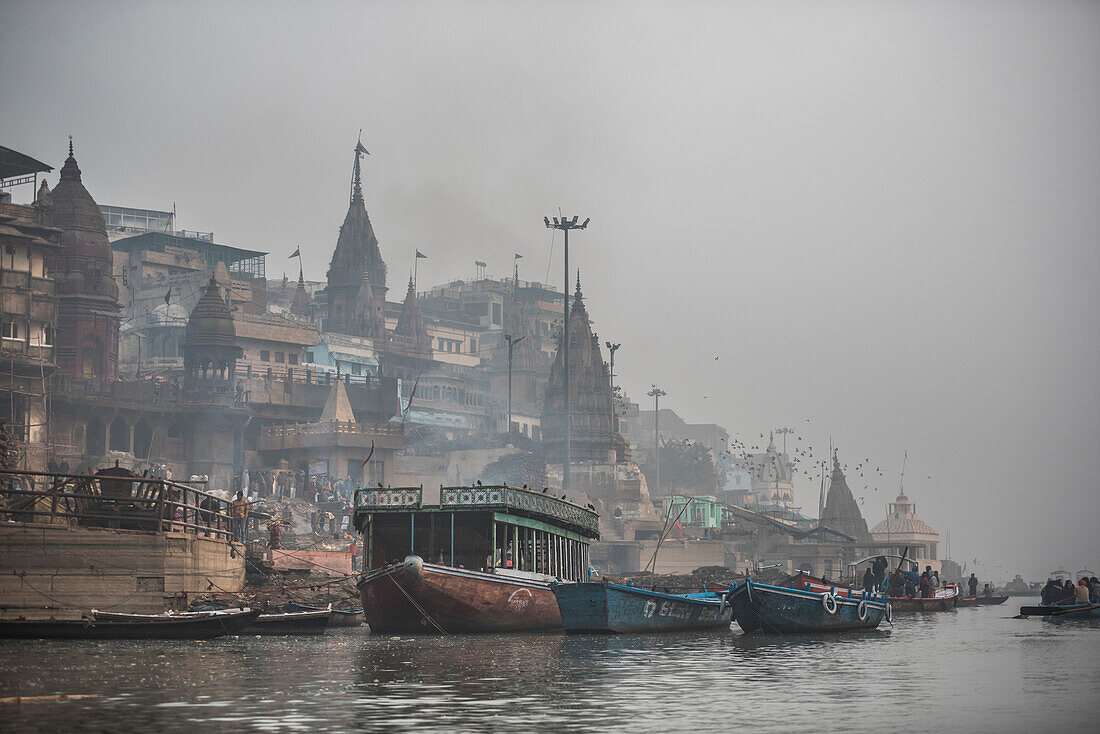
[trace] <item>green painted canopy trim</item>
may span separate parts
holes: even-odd
[[[589,545],[589,539],[581,535],[568,530],[564,530],[559,527],[535,520],[529,518],[517,516],[506,513],[493,512],[493,517],[494,521],[515,525],[546,532],[553,535],[561,537],[581,543],[586,546]]]

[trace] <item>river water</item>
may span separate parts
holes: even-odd
[[[1012,599],[1006,605],[921,615],[896,615],[893,626],[875,632],[821,636],[745,637],[740,630],[636,636],[568,636],[553,633],[447,637],[370,635],[366,630],[331,630],[322,637],[235,637],[203,642],[0,641],[0,697],[90,694],[93,698],[0,703],[0,731],[287,731],[406,730],[576,731],[602,729],[634,731],[738,729],[756,732],[838,731],[1096,732],[1100,728],[1100,628],[1087,622],[1054,624],[1038,619],[1011,619],[1022,600]]]

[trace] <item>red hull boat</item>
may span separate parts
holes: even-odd
[[[496,574],[425,563],[419,556],[409,556],[402,562],[368,573],[358,583],[366,621],[373,631],[385,633],[444,632],[505,632],[562,628],[562,620],[556,600],[547,581],[517,577],[516,573],[498,569]]]
[[[375,633],[442,633],[530,631],[562,628],[562,617],[550,584],[588,580],[589,542],[599,537],[598,516],[593,510],[544,493],[499,485],[474,487],[441,487],[439,504],[425,504],[421,487],[359,490],[356,494],[355,526],[364,536],[366,570],[358,584],[365,620]]]

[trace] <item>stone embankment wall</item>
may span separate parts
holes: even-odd
[[[216,590],[239,592],[244,586],[245,561],[239,544],[174,532],[149,532],[28,523],[0,523],[0,619],[78,618],[93,608],[118,612],[151,613],[187,608],[185,592]]]

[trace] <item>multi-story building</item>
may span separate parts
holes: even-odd
[[[46,464],[48,437],[48,385],[55,368],[54,348],[58,314],[55,284],[47,264],[60,248],[60,230],[50,225],[50,192],[44,179],[34,204],[25,205],[14,204],[4,186],[33,184],[38,174],[53,170],[49,166],[18,152],[0,146],[0,417],[19,452],[17,463],[21,468],[40,468]]]

